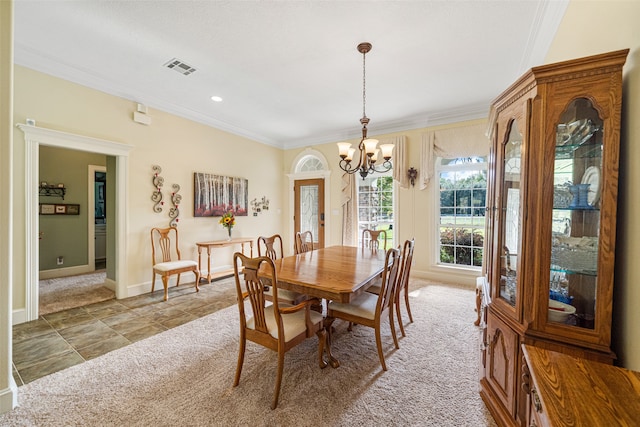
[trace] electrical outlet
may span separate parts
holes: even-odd
[[[63,265],[64,263],[64,257],[62,256],[58,256],[57,259],[57,265]]]

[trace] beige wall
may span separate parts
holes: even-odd
[[[638,164],[640,157],[640,75],[640,26],[637,21],[640,16],[640,1],[572,1],[568,6],[564,19],[547,55],[546,62],[551,63],[621,49],[629,48],[630,52],[624,69],[623,110],[622,120],[618,234],[616,253],[616,270],[614,304],[614,323],[613,348],[618,356],[618,364],[633,370],[640,370],[640,288],[640,265],[637,261],[640,250],[640,215],[640,168]]]
[[[283,155],[281,150],[153,109],[149,111],[152,121],[149,127],[131,121],[136,102],[103,93],[16,65],[15,72],[14,123],[25,123],[27,118],[35,119],[38,126],[130,145],[127,193],[128,215],[126,248],[128,256],[126,268],[128,280],[126,285],[130,295],[149,290],[151,280],[149,231],[152,226],[167,226],[169,222],[168,212],[171,184],[180,184],[182,198],[179,221],[180,241],[183,258],[197,259],[196,241],[205,241],[225,238],[225,231],[218,223],[218,218],[193,218],[193,172],[203,172],[248,178],[249,184],[249,199],[265,196],[270,200],[270,210],[255,216],[239,217],[233,235],[251,237],[279,232],[283,225],[282,205]],[[13,247],[14,253],[23,254],[25,237],[24,192],[15,191],[13,203],[16,220]],[[13,302],[14,312],[25,308],[25,270],[23,257],[16,257]],[[14,175],[15,189],[24,188],[24,139],[22,131],[15,131]],[[164,209],[162,213],[154,213],[152,200],[152,165],[161,165],[164,179]],[[228,248],[215,253],[217,267],[229,265],[233,249]]]

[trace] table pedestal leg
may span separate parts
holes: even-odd
[[[333,368],[338,368],[340,365],[339,361],[333,356],[331,352],[332,330],[332,324],[335,319],[327,317],[325,320],[324,324],[327,335],[326,351],[329,361],[328,360],[329,365]]]

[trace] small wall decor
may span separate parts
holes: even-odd
[[[66,189],[63,183],[55,184],[48,184],[44,181],[40,183],[39,190],[39,196],[54,196],[61,197],[63,201],[66,193]]]
[[[407,174],[409,178],[410,182],[412,186],[415,186],[415,181],[418,175],[418,171],[414,168],[412,167],[408,170]]]
[[[169,225],[173,227],[178,225],[179,217],[178,219],[179,213],[179,205],[181,201],[182,196],[178,193],[181,187],[177,184],[173,184],[172,187],[173,191],[171,194],[171,201],[173,205],[169,212],[169,216],[171,219]]]
[[[80,204],[50,204],[40,203],[39,206],[39,211],[40,215],[80,215]]]
[[[153,208],[154,212],[158,213],[162,212],[162,207],[164,203],[162,200],[162,196],[161,189],[163,185],[164,178],[159,175],[162,170],[160,166],[154,165],[152,169],[154,173],[152,180],[155,190],[152,194],[151,199],[155,204]]]
[[[253,216],[258,216],[258,212],[259,213],[264,210],[265,211],[269,209],[269,200],[265,197],[267,196],[263,196],[261,200],[255,199],[254,199],[250,202],[253,214]]]
[[[199,217],[220,216],[231,211],[236,216],[248,216],[248,180],[243,178],[223,176],[196,172],[194,175],[194,216]]]

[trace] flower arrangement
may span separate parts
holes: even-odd
[[[227,213],[223,214],[219,222],[223,227],[227,228],[228,232],[229,238],[231,238],[231,231],[232,229],[235,225],[235,217],[232,211],[228,211]]]

